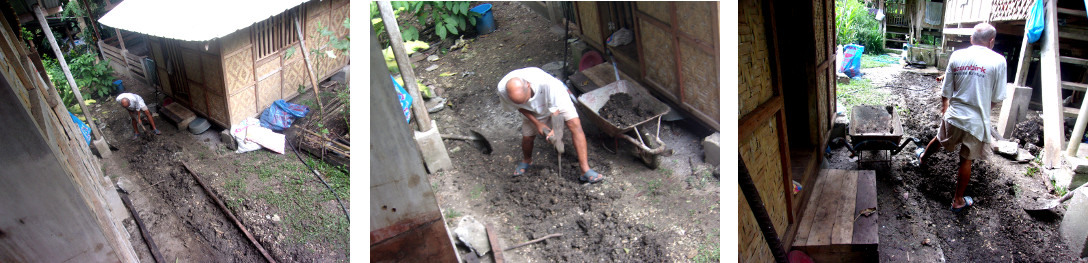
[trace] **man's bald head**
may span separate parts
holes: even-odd
[[[996,36],[996,29],[991,25],[987,23],[980,23],[975,26],[973,33],[970,40],[972,44],[977,45],[985,46],[991,48],[993,47],[994,40]]]
[[[128,108],[130,106],[130,102],[129,99],[125,98],[122,98],[120,102],[119,102],[123,107]]]
[[[531,96],[531,91],[529,87],[529,83],[523,79],[515,77],[508,80],[506,84],[506,90],[508,98],[515,104],[521,104],[527,102]]]

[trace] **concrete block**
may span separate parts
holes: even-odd
[[[479,256],[482,256],[491,251],[491,246],[487,236],[486,229],[484,225],[476,220],[471,216],[465,216],[460,219],[458,226],[454,231],[457,239],[468,247]]]
[[[452,164],[438,128],[436,121],[432,119],[431,129],[425,132],[415,131],[415,139],[420,148],[425,165],[429,173],[434,173],[442,169],[447,169],[453,166]]]
[[[229,129],[224,129],[224,130],[220,132],[219,137],[220,135],[220,141],[227,146],[230,150],[237,150],[237,142],[231,134]]]
[[[112,153],[107,142],[103,139],[100,139],[92,141],[92,143],[95,149],[99,154],[102,159],[109,159],[112,157]]]
[[[705,162],[712,165],[717,166],[720,164],[720,133],[716,132],[716,133],[710,135],[705,138],[702,143],[703,148],[705,157]]]
[[[1088,190],[1073,191],[1073,196],[1068,202],[1068,208],[1059,228],[1062,237],[1070,246],[1070,252],[1080,257],[1088,257],[1088,227]]]

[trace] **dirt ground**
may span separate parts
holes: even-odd
[[[956,170],[958,166],[958,152],[941,151],[928,160],[927,167],[917,167],[911,163],[918,159],[912,155],[915,146],[906,146],[903,152],[894,156],[889,164],[864,164],[861,169],[876,169],[880,220],[880,261],[896,262],[1077,262],[1077,257],[1069,252],[1058,231],[1060,220],[1037,219],[1025,213],[1020,204],[1046,198],[1056,198],[1048,186],[1048,176],[1039,171],[1037,162],[1017,163],[997,155],[986,161],[976,161],[972,167],[972,176],[965,194],[973,197],[976,204],[960,213],[953,213],[949,210],[956,182]],[[926,143],[935,136],[940,120],[940,85],[935,76],[901,71],[898,65],[887,67],[862,70],[874,85],[890,91],[889,104],[895,106],[903,121],[905,136],[917,137]],[[1031,144],[1039,141],[1037,137],[1040,123],[1037,112],[1031,111],[1028,121],[1020,124],[1016,137],[1025,143],[1020,146],[1037,154],[1038,148]],[[844,169],[860,169],[845,147],[833,145],[828,162],[829,168]],[[992,115],[995,124],[1000,110],[994,107]]]
[[[265,260],[257,250],[203,191],[182,164],[187,163],[231,210],[276,260],[283,262],[348,261],[348,220],[329,192],[290,150],[284,156],[265,150],[236,154],[218,139],[221,128],[214,127],[199,135],[193,135],[186,129],[180,130],[165,117],[155,117],[155,122],[162,135],[133,139],[132,125],[125,111],[112,100],[112,96],[92,105],[100,127],[110,144],[117,148],[111,159],[102,159],[103,171],[129,193],[135,207],[165,259],[172,262],[260,262]],[[341,172],[303,153],[303,158],[316,167],[338,191],[346,203],[348,185],[347,172]],[[155,262],[132,218],[123,221],[131,237],[132,243],[142,262]],[[152,88],[135,80],[123,78],[127,92],[133,92],[142,96],[148,105],[161,103]]]
[[[510,262],[587,262],[591,261],[636,262],[717,261],[720,211],[719,200],[720,184],[713,167],[703,162],[701,139],[711,133],[705,129],[685,122],[663,122],[660,131],[662,139],[675,154],[662,159],[660,169],[649,169],[639,161],[630,143],[614,140],[593,128],[587,119],[581,118],[586,129],[590,167],[608,177],[602,184],[583,185],[578,179],[580,172],[569,134],[565,138],[567,151],[559,168],[556,150],[541,137],[534,144],[533,165],[524,176],[512,177],[515,165],[521,160],[520,131],[522,116],[517,112],[503,110],[495,91],[498,80],[511,70],[563,60],[562,27],[552,27],[545,19],[516,2],[498,2],[493,8],[498,30],[486,36],[468,37],[468,47],[444,54],[438,50],[450,46],[448,42],[423,52],[440,56],[439,61],[420,61],[416,74],[448,99],[447,108],[432,115],[443,133],[468,134],[470,130],[480,131],[492,142],[495,151],[487,156],[465,141],[444,140],[454,168],[431,175],[430,181],[450,230],[454,229],[460,217],[471,216],[496,228],[500,242],[505,247],[554,233],[564,235],[504,253]],[[438,69],[431,71],[421,70],[436,64]],[[460,245],[460,254],[469,251]],[[439,76],[447,72],[453,76]]]

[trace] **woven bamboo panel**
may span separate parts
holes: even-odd
[[[330,16],[331,18],[328,25],[327,25],[338,37],[343,38],[348,34],[349,29],[343,26],[343,24],[346,18],[348,18],[349,9],[347,5],[341,6],[334,2],[333,5],[338,7],[333,8]]]
[[[715,35],[719,31],[714,27],[718,25],[717,2],[676,2],[678,18],[678,23],[680,30],[690,35],[703,42],[713,44],[718,42]]]
[[[643,59],[647,66],[645,67],[646,71],[645,78],[650,81],[660,86],[666,92],[678,97],[679,95],[675,69],[676,65],[673,41],[669,34],[663,29],[641,19],[640,24],[641,38],[644,43],[641,46],[643,54]]]
[[[202,57],[202,67],[204,79],[204,84],[207,88],[208,94],[215,94],[218,96],[223,96],[227,94],[223,84],[222,71],[219,57],[212,54],[204,54]]]
[[[740,154],[751,174],[773,224],[778,234],[783,235],[788,225],[788,214],[785,197],[786,188],[783,184],[781,160],[779,153],[779,144],[777,131],[775,123],[776,117],[771,117],[765,122],[758,125],[750,139],[741,142]]]
[[[266,78],[272,74],[276,74],[280,70],[281,64],[282,56],[275,55],[268,58],[257,62],[255,74],[257,76],[258,82]]]
[[[1005,21],[1026,20],[1033,4],[1035,0],[994,0],[991,15],[990,14],[991,21]]]
[[[257,102],[258,111],[261,111],[269,106],[276,100],[282,99],[281,90],[281,77],[278,73],[258,82],[257,92],[258,98]]]
[[[205,95],[205,87],[199,83],[193,81],[189,81],[189,89],[190,95],[191,109],[195,112],[202,114],[207,115],[207,107]]]
[[[823,136],[830,128],[828,125],[830,119],[829,110],[832,106],[828,105],[829,101],[828,96],[829,91],[828,84],[828,71],[816,71],[817,79],[817,112],[814,112],[815,116],[811,116],[812,122],[818,123],[819,127],[813,127],[809,130],[815,130],[815,133],[810,133],[810,142],[819,142]]]
[[[309,18],[305,25],[306,44],[308,49],[322,48],[329,42],[328,37],[322,37],[319,30],[321,26],[328,27],[329,23],[329,17],[328,12],[324,12]]]
[[[201,58],[201,53],[190,50],[185,49],[181,49],[183,64],[185,71],[186,77],[191,80],[198,82],[203,82],[203,74]]]
[[[225,99],[224,95],[218,95],[209,93],[207,96],[208,112],[207,116],[213,121],[217,123],[222,126],[229,127],[231,123],[228,117],[227,105]]]
[[[307,80],[306,72],[304,70],[305,65],[303,60],[289,60],[288,64],[285,65],[283,71],[283,83],[281,92],[285,99],[293,98],[299,94],[298,89],[299,85],[303,85],[306,86]]]
[[[594,43],[602,44],[604,43],[601,36],[599,17],[597,10],[597,2],[575,2],[580,18],[579,23],[584,36]]]
[[[638,10],[643,12],[667,24],[671,24],[671,17],[669,14],[670,6],[669,8],[670,2],[646,1],[640,1],[636,4]]]
[[[824,13],[822,0],[813,0],[814,17],[813,30],[815,37],[814,43],[816,48],[816,62],[819,63],[825,60],[827,55],[826,52],[826,26]]]
[[[739,3],[739,16],[738,33],[739,49],[738,53],[739,73],[739,93],[738,102],[740,111],[739,116],[743,116],[750,112],[773,95],[773,91],[771,77],[769,55],[766,49],[767,45],[764,28],[762,9],[759,3],[754,0],[744,0]]]
[[[752,211],[748,204],[746,199],[742,193],[738,192],[739,198],[739,203],[738,207],[740,228],[738,233],[739,245],[739,262],[774,262],[773,256],[764,238]]]
[[[228,93],[233,94],[242,88],[253,85],[254,77],[253,73],[252,52],[250,49],[243,49],[242,51],[228,56],[224,61],[224,68],[225,80]]]
[[[221,38],[222,42],[222,54],[226,54],[229,56],[243,49],[252,49],[249,46],[251,41],[250,37],[251,35],[250,31],[252,27],[247,27]]]
[[[684,101],[691,105],[698,111],[711,117],[716,121],[720,122],[720,87],[719,78],[718,61],[714,55],[705,53],[704,51],[691,44],[685,42],[681,42],[681,72],[684,90]]]
[[[229,123],[233,124],[238,123],[248,117],[255,116],[257,112],[256,107],[255,86],[246,86],[230,96],[227,102],[229,114]]]

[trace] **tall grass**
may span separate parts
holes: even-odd
[[[855,44],[865,46],[865,53],[872,54],[883,54],[885,51],[885,38],[880,29],[880,22],[875,19],[873,15],[869,14],[869,8],[859,0],[835,0],[836,14],[836,29],[838,33],[837,37],[838,43],[842,45]]]

